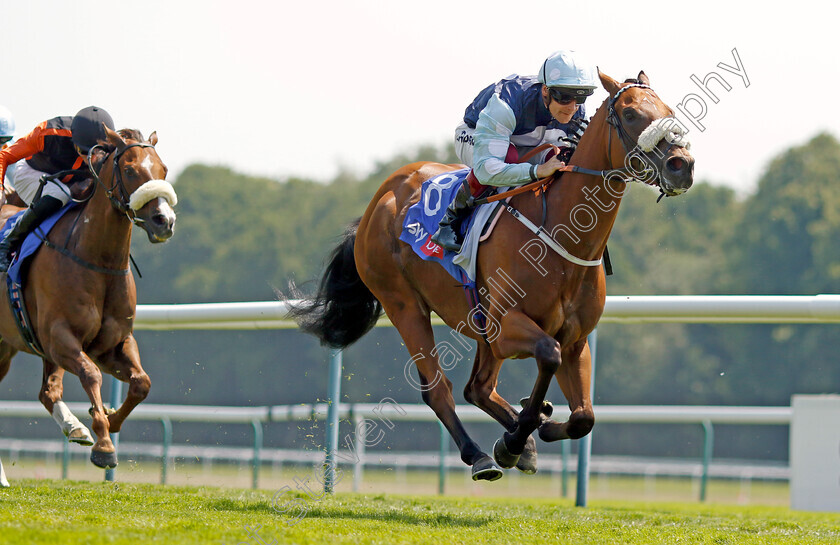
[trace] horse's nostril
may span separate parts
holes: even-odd
[[[154,223],[160,226],[164,226],[168,224],[168,220],[165,214],[157,214],[152,217],[153,224]]]
[[[685,163],[682,158],[676,157],[671,157],[667,162],[667,167],[673,172],[678,172],[682,170]]]

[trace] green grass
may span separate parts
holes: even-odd
[[[700,479],[609,475],[594,473],[591,478],[588,496],[591,500],[628,500],[658,502],[699,502]],[[542,472],[528,476],[509,470],[502,480],[490,484],[472,482],[467,465],[461,470],[451,470],[447,475],[445,489],[447,496],[551,498],[563,498],[563,485],[559,475]],[[250,488],[253,479],[251,464],[202,463],[179,459],[169,466],[167,484],[193,486],[209,485],[236,488]],[[710,503],[751,504],[789,506],[789,485],[783,481],[712,479],[708,482],[707,499]],[[438,473],[432,470],[409,470],[366,468],[358,491],[369,494],[410,492],[415,495],[436,495],[438,490]],[[13,461],[6,458],[6,469],[10,479],[60,479],[61,465],[41,457],[22,457]],[[317,468],[285,465],[281,467],[266,464],[261,469],[258,481],[260,489],[276,490],[296,479],[315,478]],[[159,462],[137,461],[123,457],[117,470],[117,480],[121,482],[159,484],[161,474]],[[97,482],[103,480],[103,470],[95,468],[86,457],[70,462],[68,477],[73,480]],[[342,466],[342,477],[337,488],[339,492],[354,492],[354,467]],[[575,472],[570,472],[565,488],[566,498],[574,498],[576,491]]]
[[[36,545],[104,543],[239,544],[243,543],[314,544],[480,544],[543,543],[578,544],[747,544],[840,543],[840,514],[795,512],[783,507],[741,506],[726,504],[668,503],[592,500],[588,509],[575,508],[571,499],[475,498],[342,493],[321,499],[290,492],[258,491],[210,487],[161,486],[148,484],[37,480],[16,480],[12,488],[0,490],[0,543]],[[280,515],[271,505],[293,507]],[[260,540],[249,533],[246,527],[256,530]]]

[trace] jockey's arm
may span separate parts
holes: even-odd
[[[493,186],[516,186],[549,176],[564,164],[554,158],[539,166],[527,163],[511,164],[504,162],[510,144],[510,140],[516,125],[516,119],[513,110],[497,95],[493,95],[479,115],[474,134],[475,143],[473,155],[473,171],[480,183]]]
[[[0,189],[2,189],[6,170],[8,166],[33,155],[39,152],[43,149],[43,143],[44,141],[40,126],[24,137],[14,142],[0,151]]]

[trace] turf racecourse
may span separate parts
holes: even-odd
[[[257,491],[209,487],[191,487],[69,481],[17,480],[12,488],[0,489],[0,544],[134,544],[138,543],[193,544],[415,544],[508,544],[519,543],[602,544],[743,544],[840,543],[840,514],[798,512],[779,507],[597,501],[585,509],[576,508],[570,500],[481,499],[431,496],[344,494],[320,499],[290,492]],[[287,508],[296,518],[280,514],[271,506]]]

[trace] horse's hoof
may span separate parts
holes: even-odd
[[[114,468],[118,465],[116,452],[107,452],[92,450],[90,459],[92,463],[98,467],[107,469]]]
[[[503,471],[490,457],[485,455],[477,462],[472,465],[472,479],[475,481],[481,480],[494,481],[500,479],[503,475]]]
[[[85,446],[92,446],[94,442],[93,438],[90,432],[85,426],[71,430],[67,436],[69,442],[76,443]]]
[[[553,414],[553,404],[549,401],[544,401],[541,410],[541,414],[548,418]],[[520,406],[524,409],[527,405],[530,398],[526,397],[520,400]]]
[[[537,471],[537,456],[536,443],[533,437],[529,436],[524,449],[517,462],[515,467],[522,472],[526,474],[535,474]]]
[[[493,453],[496,462],[503,468],[508,469],[516,466],[521,455],[515,455],[510,453],[505,443],[504,438],[500,438],[494,445]]]

